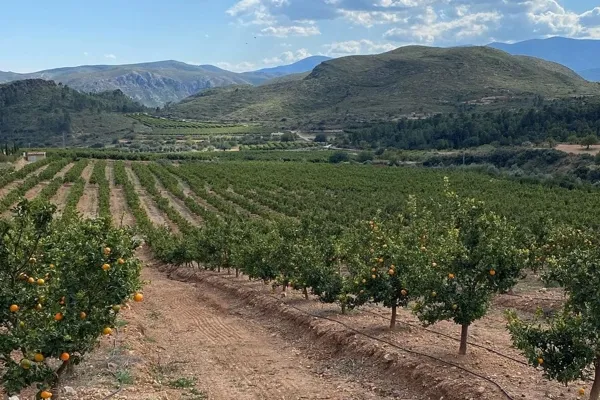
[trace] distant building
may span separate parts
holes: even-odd
[[[25,158],[27,162],[34,162],[46,158],[46,152],[25,152],[24,154],[24,158]]]

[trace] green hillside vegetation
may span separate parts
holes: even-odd
[[[492,107],[540,95],[548,98],[600,94],[600,85],[586,81],[567,68],[557,64],[529,57],[510,55],[502,51],[486,47],[439,48],[416,46],[409,46],[378,55],[345,57],[324,62],[318,66],[304,79],[296,81],[286,81],[257,87],[237,86],[207,90],[184,100],[168,110],[179,117],[246,121],[254,120],[295,123],[323,123],[342,125],[358,122],[388,120],[417,113],[449,112],[466,109],[478,105]]]
[[[23,80],[0,85],[0,141],[16,142],[22,145],[62,146],[64,134],[66,144],[73,145],[103,143],[115,136],[120,136],[135,129],[134,121],[125,117],[123,113],[143,111],[144,107],[134,102],[119,90],[94,94],[81,93],[66,86],[43,80]]]
[[[284,83],[288,82],[299,81],[305,78],[310,75],[310,72],[306,72],[302,73],[297,73],[274,78],[268,80],[261,83],[259,84],[262,85],[266,85]]]

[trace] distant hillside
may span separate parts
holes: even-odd
[[[582,77],[590,81],[600,82],[600,68],[596,68],[594,69],[590,69],[581,71],[580,74]]]
[[[559,63],[579,72],[600,67],[600,40],[592,40],[572,39],[560,37],[552,37],[554,38],[529,40],[512,44],[502,43],[492,43],[488,46],[502,50],[514,55],[524,55],[531,56]]]
[[[254,72],[259,73],[266,74],[274,76],[278,76],[301,73],[312,71],[316,66],[325,61],[331,60],[331,57],[321,56],[312,56],[296,62],[292,64],[269,68],[261,69]]]
[[[310,73],[311,72],[304,72],[302,73],[298,73],[287,75],[285,75],[270,79],[263,82],[259,85],[267,85],[281,83],[301,80],[307,77]]]
[[[101,143],[111,139],[107,136],[114,135],[122,137],[125,133],[129,133],[134,129],[132,120],[122,115],[128,112],[145,111],[144,107],[134,102],[119,90],[94,94],[84,94],[62,85],[58,85],[52,81],[38,79],[17,81],[0,85],[0,141],[15,141],[23,145],[55,146],[62,145],[64,133],[65,143],[72,145]]]
[[[96,93],[118,89],[136,101],[150,107],[162,106],[169,102],[177,102],[204,89],[239,84],[247,84],[256,85],[272,78],[292,73],[310,71],[319,61],[319,57],[311,57],[291,65],[253,72],[235,73],[210,65],[191,65],[176,61],[166,61],[124,65],[96,65],[60,68],[25,74],[0,71],[0,83],[28,79],[38,79],[53,80],[67,85],[79,91]]]
[[[487,47],[438,48],[415,46],[409,46],[378,55],[344,57],[320,63],[305,79],[255,87],[241,86],[206,90],[173,106],[168,112],[182,117],[204,119],[257,120],[311,122],[325,121],[341,124],[364,120],[387,120],[413,113],[454,111],[468,103],[487,104],[536,95],[548,97],[600,94],[600,86],[587,82],[566,67],[534,58],[512,56],[504,52]]]

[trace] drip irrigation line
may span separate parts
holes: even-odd
[[[475,343],[469,341],[468,344],[474,347],[480,348],[490,352],[499,356],[513,361],[525,366],[529,366],[529,364],[523,361],[502,353],[491,348]],[[440,332],[421,326],[402,321],[397,321],[397,323],[401,323],[408,326],[421,329],[446,338],[450,339],[454,341],[459,341],[459,339],[447,334]],[[389,318],[385,316],[375,312],[363,309],[359,311],[368,313],[379,317],[387,320]]]
[[[514,398],[499,384],[493,380],[483,375],[477,373],[459,365],[428,354],[404,348],[391,342],[360,331],[340,321],[328,317],[315,315],[296,306],[283,302],[283,304],[313,318],[321,319],[336,323],[355,333],[360,335],[387,345],[407,353],[431,359],[440,363],[454,367],[490,383],[502,392],[502,394],[509,400],[514,400]],[[281,299],[269,294],[267,296],[281,302]]]

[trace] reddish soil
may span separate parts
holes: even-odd
[[[134,384],[124,386],[112,399],[209,399],[213,400],[296,399],[402,399],[406,400],[429,399],[418,389],[407,389],[393,379],[381,379],[367,363],[337,355],[332,347],[317,345],[313,340],[298,340],[297,336],[288,337],[290,326],[265,326],[255,314],[256,310],[223,292],[213,289],[208,285],[175,281],[156,269],[146,267],[142,277],[150,282],[144,287],[145,301],[140,304],[133,304],[129,310],[124,310],[122,316],[127,325],[111,340],[104,340],[102,344],[65,384],[74,388],[77,394],[60,396],[62,400],[100,400],[118,390],[116,376],[127,371],[133,375]]]
[[[98,185],[88,183],[93,172],[94,164],[90,162],[82,172],[82,177],[86,183],[83,194],[78,203],[77,208],[79,214],[84,218],[96,218],[98,215]]]
[[[110,207],[113,223],[118,226],[128,226],[130,227],[135,225],[135,219],[129,210],[126,201],[123,189],[124,188],[115,186],[114,179],[114,162],[111,161],[107,163],[106,176],[109,183],[110,195]]]

